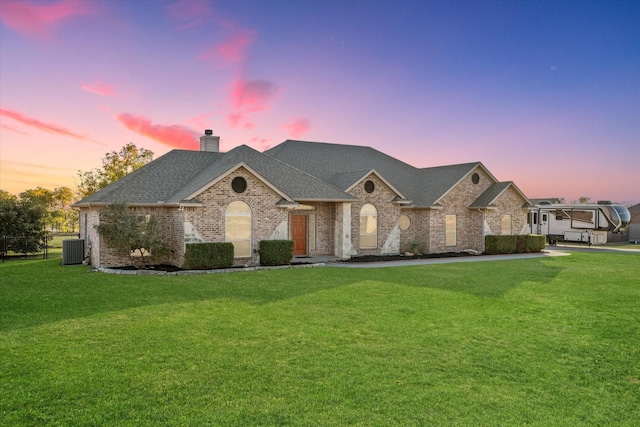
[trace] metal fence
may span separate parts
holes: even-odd
[[[615,233],[609,232],[607,242],[640,242],[640,223],[632,223],[626,231],[621,233]]]
[[[37,258],[48,259],[48,246],[49,238],[45,236],[44,238],[24,236],[0,236],[0,257],[3,261],[15,259],[32,259]]]

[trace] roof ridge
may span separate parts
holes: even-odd
[[[261,153],[267,157],[277,162],[295,170],[306,175],[331,187],[343,193],[347,194],[345,191],[324,180],[314,175],[313,175],[306,171],[300,169],[295,166],[285,162],[281,160],[266,153],[266,151]],[[290,140],[284,141],[286,142]]]

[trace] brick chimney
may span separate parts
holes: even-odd
[[[206,129],[203,136],[200,137],[200,151],[215,152],[219,152],[219,148],[220,136],[213,136],[213,131],[210,129]]]

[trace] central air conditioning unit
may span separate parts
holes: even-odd
[[[70,239],[68,240],[63,240],[62,265],[78,265],[83,263],[84,257],[84,239]]]

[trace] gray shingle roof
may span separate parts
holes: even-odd
[[[532,206],[530,201],[512,181],[506,182],[498,182],[493,184],[484,191],[469,207],[472,208],[480,208],[495,207],[494,204],[495,200],[506,190],[511,187],[523,198],[524,202],[523,207]]]
[[[152,204],[160,202],[169,203],[177,201],[175,195],[188,185],[193,180],[207,167],[223,157],[222,153],[177,150],[173,150],[93,194],[79,201],[76,205],[82,205],[92,203],[99,203],[126,202],[132,204]]]
[[[222,176],[240,165],[245,164],[292,200],[321,200],[342,201],[353,200],[354,197],[329,184],[309,174],[243,145],[235,148],[227,153],[175,150],[170,152],[77,203],[76,206],[92,203],[111,203],[115,201],[125,201],[130,204],[174,204],[191,201],[197,201],[197,193]]]
[[[304,201],[348,201],[356,199],[345,191],[360,180],[373,169],[416,207],[430,207],[439,206],[439,200],[462,179],[478,167],[485,168],[478,162],[419,169],[374,149],[370,147],[288,140],[262,154],[244,144],[226,153],[174,150],[77,203],[75,206],[125,201],[131,204],[165,204],[198,203],[197,194],[239,166],[245,165],[254,171],[282,194],[285,200]],[[495,183],[475,201],[473,205],[491,204],[494,192],[504,191],[503,183]]]
[[[327,181],[342,189],[346,189],[362,176],[364,172],[374,169],[407,198],[413,201],[414,206],[424,207],[435,206],[438,200],[460,180],[478,166],[479,162],[429,168],[419,169],[369,147],[288,140],[264,153],[274,157]]]
[[[493,207],[493,204],[497,197],[505,191],[512,183],[510,182],[499,182],[493,184],[484,191],[469,207],[472,208],[480,208]]]

